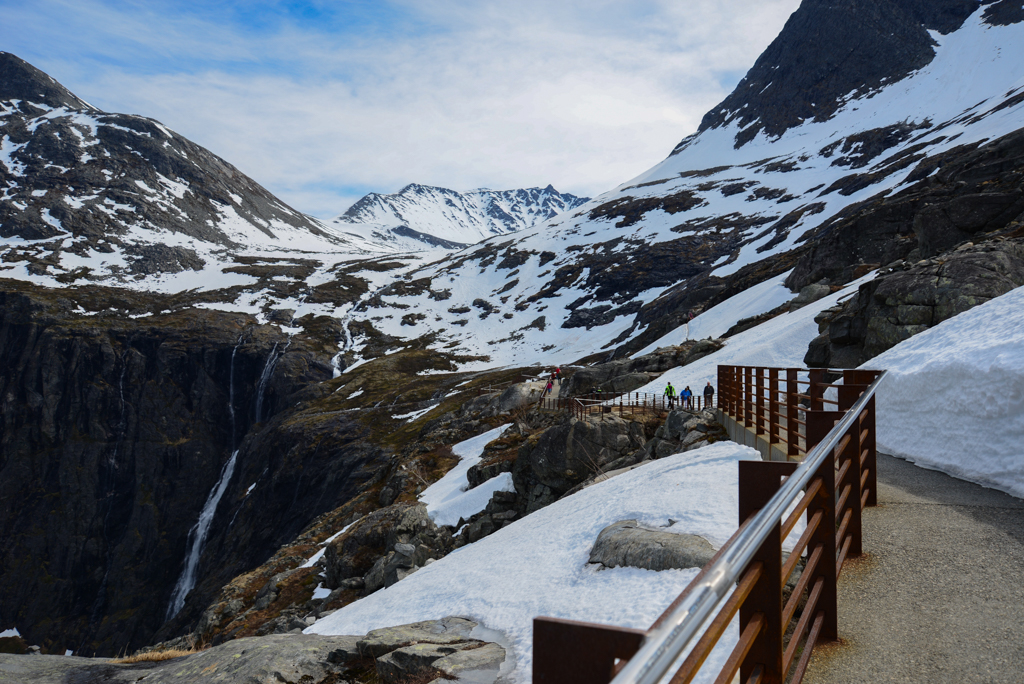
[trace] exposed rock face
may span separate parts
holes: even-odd
[[[850,207],[815,231],[816,243],[798,262],[786,285],[799,289],[823,278],[845,283],[874,266],[889,264],[898,260],[916,261],[939,254],[969,240],[977,242],[999,235],[1012,237],[1024,231],[1024,130],[984,144],[960,146],[943,154],[923,158],[908,177],[909,187],[891,196],[879,196]]]
[[[698,536],[644,528],[635,519],[615,522],[601,531],[590,553],[589,563],[598,563],[607,568],[627,566],[658,571],[669,569],[701,568],[710,561],[715,551],[708,541]]]
[[[1024,239],[992,241],[979,245],[968,243],[953,251],[911,266],[901,261],[890,265],[883,275],[861,286],[856,296],[842,306],[823,312],[817,318],[821,334],[812,341],[804,361],[811,367],[855,367],[910,337],[975,306],[1024,285]]]
[[[863,0],[840,2],[821,0],[805,0],[787,22],[785,28],[759,58],[734,91],[720,104],[704,115],[699,131],[719,127],[734,121],[744,130],[737,136],[736,145],[741,146],[761,132],[773,137],[806,120],[826,120],[837,110],[843,98],[851,93],[864,94],[880,87],[884,81],[893,82],[928,64],[935,55],[929,29],[945,34],[958,28],[977,6],[973,0],[917,0],[898,2]]]
[[[497,677],[499,669],[505,658],[505,650],[497,644],[471,638],[470,634],[477,625],[474,621],[457,617],[447,617],[440,620],[433,620],[371,631],[357,645],[361,656],[376,658],[377,673],[385,684],[397,684],[409,677],[434,672],[440,678],[463,679],[474,682],[493,682]]]
[[[25,636],[47,650],[108,653],[147,645],[163,621],[170,593],[183,568],[190,530],[233,450],[238,448],[237,467],[214,517],[198,570],[199,581],[179,619],[193,621],[215,591],[239,571],[259,563],[319,513],[348,497],[370,474],[360,474],[359,465],[376,456],[360,439],[362,428],[336,419],[328,431],[266,420],[296,400],[300,389],[331,376],[329,358],[300,334],[290,342],[277,330],[244,315],[192,310],[133,320],[108,312],[91,315],[72,314],[73,304],[52,291],[7,281],[0,289],[0,392],[3,404],[0,432],[0,523],[0,621],[18,624]],[[330,449],[335,440],[352,442],[354,449]],[[166,304],[156,297],[149,305],[160,311]],[[243,439],[255,423],[261,433]]]
[[[682,342],[679,346],[663,348],[634,359],[623,359],[579,369],[560,387],[559,396],[567,397],[591,393],[597,391],[613,393],[628,392],[647,384],[661,373],[669,369],[691,363],[722,348],[723,344],[721,340],[691,340]]]
[[[578,420],[571,418],[567,422],[544,431],[535,441],[531,438],[520,449],[513,471],[516,489],[521,501],[526,502],[526,514],[551,503],[568,490],[600,471],[603,465],[640,448],[645,440],[643,425],[609,414],[594,420]]]
[[[447,529],[437,527],[429,518],[424,505],[396,504],[371,513],[357,522],[344,534],[326,547],[326,586],[333,589],[340,587],[347,579],[362,578],[361,588],[367,594],[386,586],[390,586],[425,564],[428,560],[443,557],[454,547]]]
[[[700,448],[716,441],[727,439],[722,427],[718,424],[712,411],[706,410],[696,413],[681,411],[669,412],[664,425],[658,428],[654,436],[635,457],[635,462],[663,458],[673,454]],[[623,463],[620,467],[629,464]]]
[[[339,684],[375,668],[382,683],[395,684],[426,674],[453,680],[458,678],[483,684],[495,681],[506,655],[504,647],[468,636],[478,623],[461,618],[447,617],[443,619],[372,631],[364,636],[329,636],[294,634],[237,639],[215,647],[170,660],[129,664],[114,664],[102,659],[44,655],[0,655],[0,680],[39,684],[128,684],[143,680],[160,684],[203,684],[214,682]]]

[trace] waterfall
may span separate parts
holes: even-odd
[[[218,505],[232,477],[236,462],[238,451],[236,441],[236,419],[234,405],[234,363],[238,348],[242,345],[243,338],[241,334],[232,352],[229,369],[229,398],[228,407],[231,423],[232,455],[222,470],[219,480],[210,492],[196,524],[190,530],[188,540],[188,551],[184,568],[174,588],[165,619],[171,619],[181,610],[188,594],[195,585],[198,564],[207,535]]]
[[[275,343],[268,357],[258,382],[255,411],[255,422],[258,423],[262,421],[262,412],[264,393],[266,385],[272,375],[279,357],[276,352],[279,343]]]
[[[232,433],[231,438],[233,451],[237,445],[236,426],[236,418],[234,404],[234,361],[238,349],[242,343],[243,337],[241,334],[232,352],[230,364],[229,377],[229,401],[228,408],[231,421]]]
[[[337,354],[332,358],[331,363],[333,370],[333,378],[337,378],[342,374],[341,365],[341,358],[346,351],[352,348],[353,344],[349,324],[352,312],[355,310],[355,305],[352,305],[348,312],[343,316],[341,323],[345,338],[341,347]]]
[[[174,617],[184,605],[186,597],[195,585],[197,569],[204,544],[218,505],[231,479],[235,467],[238,450],[235,450],[221,472],[220,478],[215,486],[211,491],[203,507],[198,521],[189,532],[189,549],[184,570],[175,586],[167,613],[168,620]]]

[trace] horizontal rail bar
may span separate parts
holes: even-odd
[[[765,626],[765,621],[763,613],[756,613],[741,634],[739,640],[720,674],[715,680],[715,684],[729,684],[752,646],[754,641]]]
[[[782,527],[781,532],[781,539],[785,540],[799,521],[800,517],[819,493],[823,486],[821,478],[816,478],[808,488],[804,495]]]
[[[810,555],[802,573],[801,577],[791,595],[789,600],[784,607],[782,623],[784,627],[790,623],[799,603],[800,598],[814,576],[814,573],[824,553],[822,544],[818,544]]]
[[[800,684],[806,671],[813,649],[816,644],[824,622],[824,612],[819,612],[815,618],[815,620],[805,643],[803,652],[796,668],[790,680],[791,684]]]
[[[763,564],[759,562],[753,564],[741,580],[733,594],[722,608],[708,629],[694,647],[680,668],[671,680],[669,684],[689,684],[720,638],[739,609],[741,604],[750,594],[763,571]]]
[[[814,613],[817,606],[818,601],[823,590],[825,578],[819,575],[815,584],[808,597],[804,612],[797,624],[787,648],[783,656],[783,663],[782,672],[788,671],[800,639],[804,634],[808,627],[811,617]]]
[[[783,565],[781,577],[781,586],[785,586],[797,563],[803,550],[807,545],[811,537],[819,525],[822,519],[823,514],[820,510],[815,513],[804,532],[798,540],[785,564]]]
[[[843,542],[842,548],[836,562],[836,574],[837,578],[841,575],[841,571],[849,550],[852,540],[852,536],[847,536]]]

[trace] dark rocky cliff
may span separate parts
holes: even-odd
[[[199,580],[178,620],[187,622],[232,575],[264,559],[318,514],[346,500],[360,480],[358,470],[378,454],[360,444],[345,450],[360,434],[342,419],[302,433],[269,417],[303,398],[298,390],[331,376],[329,361],[319,342],[300,333],[290,343],[276,327],[262,326],[246,315],[192,309],[134,320],[110,311],[75,313],[76,307],[92,298],[116,302],[116,292],[58,292],[4,281],[0,288],[0,530],[0,623],[17,624],[26,638],[52,652],[112,653],[145,645],[163,623],[171,591],[182,570],[189,533],[234,447],[240,447],[236,472],[218,508],[199,568]],[[279,356],[263,388],[261,424],[256,422],[257,393],[269,360]],[[229,525],[236,513],[246,525]]]

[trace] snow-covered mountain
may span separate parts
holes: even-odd
[[[354,256],[378,253],[385,249],[357,236],[342,234],[289,207],[224,160],[147,117],[104,113],[77,97],[47,75],[9,53],[0,53],[0,244],[5,276],[34,280],[43,284],[84,282],[131,283],[143,288],[175,291],[191,287],[243,285],[252,279],[227,270],[241,265],[236,256],[272,253],[282,258],[311,253]]]
[[[508,363],[557,362],[603,351],[624,353],[644,346],[677,328],[688,311],[705,309],[766,279],[792,271],[786,283],[793,291],[824,278],[837,285],[895,261],[928,258],[967,240],[1015,231],[1024,210],[1021,175],[1024,159],[1024,13],[1020,3],[901,3],[898,11],[878,2],[870,12],[859,5],[805,1],[735,92],[663,161],[648,171],[540,228],[491,238],[438,263],[411,271],[400,287],[385,289],[353,315],[373,317],[373,327],[382,335],[409,339],[430,333],[437,347]],[[417,312],[413,319],[394,308]]]
[[[429,247],[460,248],[487,238],[528,229],[585,203],[589,199],[559,192],[552,187],[498,191],[483,189],[462,193],[450,189],[411,184],[394,194],[368,194],[329,223],[347,232],[355,232],[371,240],[393,246],[398,251],[415,250]]]
[[[582,205],[552,190],[460,193],[414,185],[392,196],[369,195],[326,226],[292,211],[219,159],[144,118],[102,115],[11,55],[4,58],[20,75],[3,92],[1,233],[4,276],[60,287],[77,282],[110,282],[136,289],[206,292],[205,305],[256,313],[276,307],[345,320],[345,352],[352,361],[417,343],[485,365],[563,361],[595,354],[629,354],[671,333],[685,318],[782,273],[791,292],[823,279],[835,286],[898,260],[915,262],[966,241],[1013,230],[1024,210],[1020,178],[1024,147],[1024,11],[1019,2],[966,2],[834,3],[806,0],[728,99],[707,114],[700,128],[649,171]],[[423,243],[462,244],[484,238],[441,259]]]

